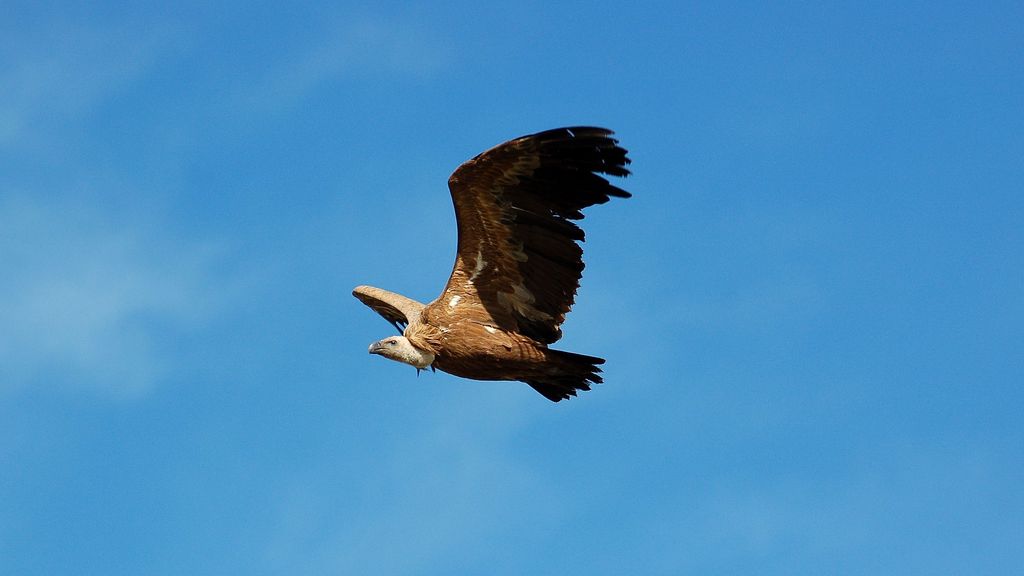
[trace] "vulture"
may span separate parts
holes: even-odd
[[[574,302],[584,266],[580,244],[585,234],[574,221],[583,219],[582,209],[606,202],[612,197],[627,198],[632,195],[610,183],[604,176],[627,177],[628,154],[607,129],[595,127],[566,127],[524,136],[496,146],[461,164],[448,180],[457,221],[457,253],[451,274],[440,296],[428,304],[379,288],[358,285],[352,294],[403,332],[370,344],[369,353],[414,366],[418,371],[428,368],[475,380],[522,381],[555,403],[601,382],[601,358],[548,348],[562,336],[560,327]]]

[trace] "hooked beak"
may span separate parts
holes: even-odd
[[[383,350],[383,345],[379,341],[372,343],[369,347],[368,352],[371,354],[381,354]]]

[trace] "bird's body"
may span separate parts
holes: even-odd
[[[579,241],[583,240],[583,231],[572,222],[583,217],[579,210],[615,197],[629,197],[628,193],[612,185],[598,174],[625,176],[628,158],[607,129],[585,127],[556,129],[512,140],[481,154],[459,167],[448,181],[458,221],[458,252],[452,273],[440,297],[426,305],[388,291],[367,286],[356,287],[353,294],[398,327],[406,326],[402,334],[372,344],[369,351],[422,369],[430,367],[472,380],[522,380],[555,402],[602,381],[597,367],[604,359],[547,348],[561,337],[560,326],[572,305],[584,265]]]

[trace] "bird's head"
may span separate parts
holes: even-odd
[[[377,354],[389,359],[408,364],[420,369],[428,368],[434,360],[435,356],[433,353],[416,348],[405,336],[391,336],[371,344],[368,350],[370,354]]]

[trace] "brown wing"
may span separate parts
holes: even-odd
[[[448,180],[458,223],[458,252],[453,272],[441,296],[423,312],[433,322],[443,317],[468,316],[529,337],[545,344],[560,339],[560,327],[574,300],[584,266],[582,256],[583,231],[572,221],[583,218],[582,208],[608,201],[611,196],[627,198],[630,194],[610,184],[602,175],[628,176],[626,150],[618,146],[610,130],[590,127],[575,127],[547,131],[509,141],[487,151],[461,165]]]
[[[424,307],[422,303],[393,292],[369,286],[357,286],[352,294],[383,317],[400,331],[407,325],[418,320],[420,313]]]

